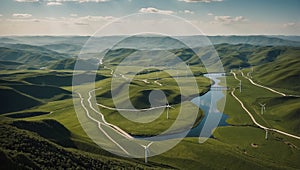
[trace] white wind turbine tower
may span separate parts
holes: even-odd
[[[261,114],[262,116],[266,109],[265,108],[265,106],[267,104],[263,104],[259,103],[261,107]]]
[[[251,72],[248,72],[247,75],[248,77],[252,78],[253,68],[252,66],[251,68]]]
[[[252,67],[251,66],[251,71],[250,78],[252,78],[252,73],[254,72],[254,68]]]
[[[239,86],[240,94],[242,91],[242,82],[243,81],[239,80]]]
[[[266,131],[265,136],[266,141],[268,138],[268,129],[265,129],[265,133]]]
[[[169,104],[168,99],[167,101],[167,107],[166,105],[167,111],[167,119],[169,119],[169,110],[171,107]]]
[[[186,68],[185,73],[185,77],[189,76],[188,75],[188,72]]]
[[[147,145],[141,145],[145,150],[145,163],[147,163],[147,160],[149,152],[149,149],[150,145],[154,142],[151,142]]]
[[[187,63],[186,74],[186,78],[188,75],[188,73],[189,63]]]
[[[167,111],[167,119],[169,119],[169,109],[171,108],[175,109],[173,107],[169,105],[168,100],[167,102],[167,107],[166,105]]]

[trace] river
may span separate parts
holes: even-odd
[[[191,100],[191,101],[204,111],[205,116],[197,126],[191,129],[187,136],[190,137],[207,137],[212,135],[210,135],[212,131],[217,126],[227,126],[226,119],[229,117],[220,111],[219,110],[217,106],[217,102],[224,97],[224,94],[222,90],[220,90],[223,86],[219,85],[220,80],[217,78],[219,78],[223,77],[224,73],[214,73],[212,74],[205,74],[205,77],[207,77],[211,79],[214,83],[211,87],[210,91],[205,94],[201,96],[199,96]],[[205,124],[205,129],[203,129],[203,128]],[[208,118],[209,115],[209,120]]]
[[[205,74],[204,76],[209,78],[214,82],[209,91],[203,95],[201,96],[196,97],[190,101],[196,105],[204,111],[204,116],[201,121],[197,126],[191,129],[188,133],[184,132],[183,133],[169,134],[150,137],[149,140],[156,140],[158,141],[184,137],[187,133],[186,137],[211,137],[212,131],[218,126],[227,126],[226,119],[229,117],[220,111],[219,110],[217,106],[218,101],[224,97],[224,94],[222,90],[223,86],[219,85],[220,80],[217,78],[221,78],[224,77],[224,73],[214,73],[210,74]],[[133,136],[136,138],[143,138],[146,136]]]

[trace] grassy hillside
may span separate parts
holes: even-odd
[[[216,45],[215,47],[218,52],[221,59],[226,70],[228,71],[231,69],[246,68],[244,73],[251,72],[251,67],[255,68],[253,74],[252,72],[253,79],[257,82],[282,91],[286,91],[293,94],[299,94],[300,88],[300,82],[298,81],[300,78],[300,47],[292,47],[280,46],[274,47],[270,46],[268,47],[264,47],[241,44],[237,45],[222,44],[220,45]]]
[[[55,61],[56,60],[61,59],[66,57],[66,55],[53,52],[46,51],[28,50],[18,49],[12,48],[0,47],[0,60],[5,61],[10,61],[22,63],[25,66],[22,68],[33,68],[38,69],[41,67],[45,66],[51,62]]]
[[[58,70],[74,70],[74,67],[76,63],[76,59],[74,58],[70,58],[61,60],[55,62],[49,66],[47,66],[47,69]],[[90,70],[90,68],[94,68],[98,62],[86,60],[79,60],[80,64],[80,68],[77,69],[86,70]]]
[[[43,46],[43,47],[60,53],[77,54],[79,53],[82,47],[82,46],[75,44],[60,43],[56,44],[58,43],[54,44],[48,44]]]
[[[17,122],[13,123],[13,126],[2,121],[0,125],[0,149],[1,169],[20,169],[26,168],[30,169],[47,168],[59,168],[66,169],[64,168],[83,169],[122,169],[126,168],[135,169],[145,169],[166,168],[169,167],[157,164],[146,165],[139,161],[131,160],[131,161],[118,158],[111,155],[108,156],[88,153],[74,149],[69,149],[56,144],[46,139],[52,137],[61,139],[63,133],[70,134],[67,130],[61,129],[55,135],[51,136],[51,132],[59,127],[63,128],[63,125],[56,126],[52,129],[55,122],[49,120],[43,122],[49,124],[46,126],[40,125],[37,123],[33,123],[31,127],[27,122]],[[47,132],[49,136],[44,138],[31,131],[30,130],[38,131],[39,135],[41,131]],[[68,138],[68,134],[62,138]],[[33,127],[39,128],[34,130]],[[22,129],[28,129],[26,130],[20,130]]]
[[[0,69],[3,70],[13,70],[18,69],[21,65],[22,67],[23,63],[11,61],[0,61]]]
[[[0,89],[0,96],[2,100],[3,98],[1,106],[0,114],[10,112],[18,111],[30,108],[41,104],[42,102],[37,99],[25,94],[15,90],[11,88],[1,86]]]
[[[69,98],[71,97],[71,92],[62,89],[58,87],[50,86],[46,85],[40,86],[42,85],[9,85],[9,87],[13,88],[21,92],[29,95],[35,98],[41,99],[44,100],[57,100]]]
[[[231,88],[227,93],[225,113],[230,117],[225,121],[231,125],[216,128],[213,133],[213,137],[208,139],[205,143],[199,144],[199,138],[186,138],[175,147],[163,154],[149,158],[149,162],[145,164],[143,159],[121,158],[102,149],[91,140],[82,128],[78,120],[71,97],[73,69],[76,60],[69,57],[76,53],[89,37],[46,37],[1,37],[0,42],[5,41],[17,44],[0,48],[0,68],[6,69],[0,71],[0,96],[2,100],[0,112],[0,169],[37,168],[86,169],[232,169],[299,169],[300,144],[298,140],[276,133],[270,132],[268,141],[264,139],[265,132],[255,126],[247,114],[240,106],[230,93],[233,88],[237,88],[238,82],[231,76],[227,76],[227,86]],[[242,68],[245,75],[254,68],[252,75],[255,82],[265,85],[290,94],[299,94],[300,88],[299,80],[300,70],[300,49],[297,43],[276,38],[257,36],[219,36],[209,38],[213,41],[226,70]],[[145,63],[152,62],[153,58],[149,57],[141,61],[129,61],[146,69],[133,76],[134,67],[127,67],[123,74],[133,79],[129,87],[130,94],[129,99],[136,108],[150,108],[149,96],[151,90],[162,90],[166,95],[168,101],[175,109],[169,109],[169,119],[166,119],[166,109],[160,114],[154,113],[157,119],[150,123],[138,123],[128,120],[116,111],[99,107],[106,120],[135,135],[155,135],[170,127],[178,116],[179,104],[182,96],[184,100],[184,116],[190,117],[190,110],[196,107],[187,101],[199,94],[193,94],[185,72],[179,69],[168,68],[174,75],[178,69],[178,81],[184,83],[189,90],[184,94],[180,94],[178,85],[170,75],[163,71],[149,67]],[[243,93],[234,92],[242,100],[258,122],[266,126],[278,129],[295,134],[300,134],[299,98],[288,96],[284,97],[250,84],[248,80],[238,75],[243,82]],[[116,107],[112,100],[111,92],[115,91],[117,95],[116,102],[122,104],[127,102],[122,85],[111,90],[111,80],[112,76],[109,69],[97,71],[95,87],[103,87],[95,92],[97,102],[112,107]],[[180,48],[168,50],[190,65],[200,89],[200,95],[206,92],[212,82],[202,76],[206,71],[198,57],[191,49]],[[130,47],[139,39],[143,42],[139,45],[145,45],[148,40],[152,43],[170,42],[170,39],[135,37],[127,47],[115,48],[107,51],[104,61],[106,65],[114,69],[123,59],[132,54],[140,51]],[[212,54],[207,47],[197,47],[202,58],[213,64],[209,59]],[[163,66],[173,56],[157,57],[153,63]],[[91,63],[99,62],[95,53],[90,53],[85,67],[89,68]],[[134,114],[137,120],[147,120],[153,116],[129,112],[127,114]],[[113,37],[100,37],[97,41],[110,43]],[[266,103],[266,112],[261,116],[259,103]],[[196,124],[202,119],[203,115],[201,109],[196,118]],[[90,72],[83,70],[74,73],[92,76]],[[53,70],[28,70],[28,68],[36,69],[42,66]],[[88,94],[84,94],[85,103],[88,107]],[[125,81],[120,77],[116,77],[120,82]],[[163,85],[155,84],[156,80]],[[192,41],[195,37],[187,37]],[[156,99],[157,104],[163,102]],[[25,45],[20,43],[27,43],[32,45]],[[249,44],[238,44],[242,42]],[[104,142],[109,140],[105,138]]]

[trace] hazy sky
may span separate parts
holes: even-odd
[[[199,28],[205,35],[258,34],[263,34],[300,35],[300,0],[0,0],[0,35],[92,35],[100,28],[106,24],[128,15],[135,13],[158,13],[178,16],[190,22]],[[146,19],[138,18],[132,25],[132,29],[137,26],[147,22]],[[158,18],[151,21],[156,26],[155,22],[165,22]],[[171,28],[168,33],[172,34],[175,28]],[[176,21],[167,21],[171,23]],[[157,27],[162,26],[159,23]],[[160,30],[165,28],[156,28]],[[193,32],[188,33],[193,35]]]

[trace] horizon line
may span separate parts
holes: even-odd
[[[210,36],[208,37],[217,36],[299,36],[300,38],[300,35],[290,34],[213,34],[207,35],[195,34],[192,34],[188,35],[169,35],[167,36],[172,36],[176,37],[183,36],[187,37],[192,36]],[[91,37],[94,35],[79,35],[57,34],[23,34],[25,35],[17,34],[9,34],[7,35],[0,35],[0,37],[41,37],[45,36],[54,37]],[[105,37],[122,36],[130,36],[130,34],[113,34],[115,35],[111,35],[95,36],[96,37]]]

